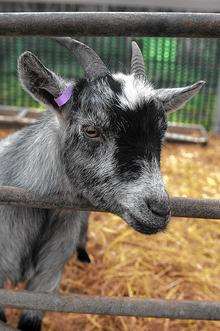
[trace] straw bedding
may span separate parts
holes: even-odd
[[[92,213],[90,219],[88,251],[93,262],[89,265],[82,265],[73,256],[66,266],[62,278],[61,289],[62,293],[78,293],[92,295],[121,296],[174,299],[220,300],[220,220],[210,220],[172,219],[167,232],[148,237],[140,234],[128,227],[119,217],[110,214],[98,213]],[[213,135],[207,147],[188,145],[167,144],[164,148],[162,162],[162,170],[168,190],[172,196],[179,196],[201,198],[220,198],[220,139]],[[165,331],[170,330],[211,331],[220,330],[220,322],[194,321],[185,321],[162,319],[149,319],[130,317],[117,317],[53,313],[47,313],[44,319],[44,331],[93,331],[97,330],[106,331],[120,330],[127,331]],[[9,320],[13,323],[17,321],[18,311],[7,309]]]

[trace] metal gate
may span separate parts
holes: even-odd
[[[14,14],[10,13],[0,14],[0,35],[8,35],[12,36],[27,35],[72,35],[76,36],[89,35],[97,36],[101,34],[107,36],[113,35],[118,36],[164,36],[173,37],[177,36],[186,37],[199,37],[220,38],[220,14],[163,13],[121,13],[25,13]],[[128,298],[100,297],[81,295],[63,295],[22,291],[18,292],[0,290],[0,305],[8,307],[53,311],[98,314],[165,318],[182,319],[220,320],[220,302],[206,301],[186,301]],[[55,196],[40,197],[26,190],[10,187],[0,187],[0,204],[44,208],[69,208],[81,210],[95,210],[94,206],[88,205],[75,205],[70,202],[62,200]],[[180,217],[214,219],[220,219],[220,200],[199,200],[183,198],[171,198],[172,216]],[[1,330],[14,330],[10,327],[0,324]]]

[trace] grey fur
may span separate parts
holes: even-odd
[[[190,86],[179,88],[170,88],[158,89],[157,92],[158,98],[163,102],[164,108],[168,114],[174,112],[180,108],[184,106],[184,104],[190,100],[201,88],[205,83],[205,81],[198,81],[198,82]]]
[[[1,141],[0,148],[0,184],[19,187],[36,192],[40,195],[56,194],[79,202],[85,199],[101,209],[106,209],[120,215],[137,231],[151,234],[165,229],[169,218],[169,201],[160,172],[160,149],[166,126],[166,100],[164,91],[154,90],[147,81],[133,75],[107,75],[99,79],[78,82],[72,81],[73,95],[66,105],[60,108],[53,101],[69,83],[48,69],[31,52],[26,52],[20,58],[18,64],[19,77],[23,86],[33,97],[49,106],[48,109],[37,123]],[[35,291],[53,291],[57,289],[64,264],[76,249],[85,249],[87,237],[88,213],[53,210],[43,210],[31,208],[0,206],[0,287],[8,277],[15,284],[22,280],[28,281],[27,289]],[[176,89],[168,93],[169,105],[176,109],[183,94],[183,102],[201,87],[200,82],[195,88],[189,87],[189,94]],[[24,329],[35,323],[37,329],[42,316],[42,312],[25,312],[20,323]],[[91,124],[100,130],[99,140],[92,140],[85,136],[83,128]]]
[[[131,73],[132,73],[137,76],[141,77],[145,77],[145,66],[143,56],[139,47],[136,42],[133,41],[132,44],[132,51],[131,68]]]
[[[15,284],[20,281],[28,280],[27,289],[42,291],[51,291],[58,288],[60,276],[64,265],[74,251],[79,247],[86,248],[86,244],[88,212],[52,211],[27,208],[6,207],[0,206],[0,278],[1,286],[8,277]],[[68,188],[68,181],[65,177],[63,167],[60,161],[60,155],[62,137],[59,136],[59,132],[56,128],[56,115],[49,111],[47,112],[39,123],[23,130],[6,139],[1,142],[0,157],[1,161],[0,166],[0,185],[10,185],[25,188],[44,195],[59,192],[66,195],[70,194]]]

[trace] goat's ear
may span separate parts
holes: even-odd
[[[184,106],[184,104],[190,100],[195,94],[199,92],[199,91],[205,83],[204,81],[200,81],[190,86],[180,88],[176,88],[160,89],[156,90],[156,95],[159,100],[163,102],[164,108],[167,113],[171,113],[175,111]]]
[[[47,69],[35,55],[28,51],[23,53],[18,60],[18,70],[19,78],[22,84],[27,91],[36,99],[41,102],[50,106],[57,110],[60,109],[59,108],[53,98],[57,98],[67,86],[67,84],[64,80],[48,69]]]

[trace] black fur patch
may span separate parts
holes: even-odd
[[[3,310],[1,308],[0,311],[0,320],[4,322],[4,323],[8,323],[7,322],[6,316]]]
[[[113,92],[117,95],[121,95],[122,93],[122,84],[118,81],[114,79],[111,75],[108,75],[107,78],[108,83]]]
[[[84,78],[77,81],[74,86],[72,101],[72,107],[74,111],[76,111],[80,109],[80,94],[87,88],[91,89],[93,86],[94,90],[97,83],[97,82],[101,81],[105,86],[106,82],[112,90],[116,95],[120,95],[122,92],[122,84],[116,80],[109,74],[107,75],[99,78],[94,81],[90,82],[88,81]]]
[[[18,325],[18,329],[22,331],[41,331],[41,319],[37,316],[33,316],[31,319],[29,315],[27,314],[23,314],[20,318]]]
[[[111,111],[111,126],[115,127],[119,127],[116,140],[117,149],[116,147],[115,157],[117,164],[118,174],[122,180],[134,180],[138,178],[141,172],[143,160],[150,161],[156,158],[160,163],[160,151],[161,153],[162,140],[166,130],[166,120],[162,109],[158,109],[153,100],[150,102],[142,105],[138,105],[135,109],[120,110],[120,115],[117,116],[119,110]]]
[[[77,248],[77,256],[78,260],[84,263],[91,263],[91,261],[88,254],[86,250],[82,248]]]

